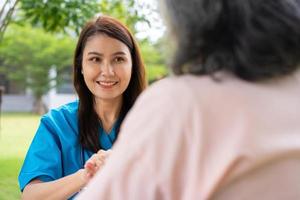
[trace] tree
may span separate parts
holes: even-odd
[[[29,26],[20,27],[18,26],[11,26],[7,31],[7,32],[0,47],[0,59],[3,63],[0,67],[0,72],[7,74],[9,79],[16,82],[21,85],[22,85],[31,90],[35,98],[34,108],[34,112],[39,113],[43,113],[42,106],[42,96],[48,92],[51,87],[50,82],[49,73],[50,67],[56,67],[58,71],[64,68],[69,67],[72,62],[72,56],[75,46],[75,42],[64,36],[54,36],[39,29],[34,29]]]
[[[135,0],[33,0],[15,0],[12,9],[5,9],[5,15],[7,20],[5,23],[5,28],[11,22],[12,27],[8,28],[3,41],[0,40],[0,67],[0,71],[8,75],[10,80],[18,82],[21,85],[30,89],[33,93],[36,99],[35,105],[41,105],[41,97],[48,92],[51,86],[50,81],[48,77],[49,69],[54,66],[56,67],[58,72],[63,70],[66,66],[70,66],[74,44],[70,39],[66,39],[63,35],[78,35],[81,29],[86,22],[97,14],[105,14],[116,17],[122,21],[130,28],[133,33],[137,33],[136,23],[145,23],[151,26],[144,13],[139,11],[147,9],[152,10],[146,5],[140,4]],[[161,60],[158,53],[146,42],[144,43],[144,58],[152,57],[151,66],[156,65],[161,67],[150,67],[150,76],[156,78],[158,74],[166,73],[161,64],[154,60]],[[13,25],[15,23],[25,26],[24,28]],[[5,29],[0,29],[0,36],[3,35]],[[35,112],[40,111],[41,106],[37,106]],[[12,21],[12,12],[16,10]],[[12,0],[5,0],[11,4]],[[52,35],[60,35],[60,38]],[[29,22],[32,26],[28,27]],[[2,18],[2,10],[1,12],[1,20]],[[49,33],[47,34],[42,29]],[[50,36],[49,32],[53,33]]]
[[[150,22],[147,19],[145,15],[141,12],[138,11],[147,8],[142,7],[144,6],[136,3],[138,1],[132,0],[123,1],[117,0],[102,0],[100,4],[99,11],[103,14],[109,15],[115,17],[120,20],[129,27],[130,30],[135,34],[137,33],[136,24],[139,23],[143,22],[148,24],[148,26],[151,26]]]
[[[58,0],[52,1],[48,0],[44,1],[40,0],[22,0],[19,5],[21,10],[19,22],[24,20],[31,23],[34,26],[42,27],[45,30],[49,32],[58,32],[70,30],[74,30],[76,33],[79,33],[80,29],[86,21],[95,15],[95,13],[99,12],[99,6],[97,0],[68,0],[70,1],[62,0]]]
[[[141,50],[146,66],[148,81],[151,83],[167,75],[169,70],[165,67],[166,63],[166,57],[164,57],[164,53],[161,51],[162,47],[161,48],[162,44],[160,40],[159,40],[154,43],[146,39],[142,40],[144,41],[140,41]]]
[[[3,3],[2,8],[0,8],[0,40],[1,42],[4,33],[7,27],[11,20],[11,18],[18,2],[20,0],[5,0]]]
[[[30,22],[34,26],[41,27],[47,31],[54,32],[59,32],[63,31],[65,32],[74,31],[78,35],[81,29],[86,22],[98,13],[105,14],[116,17],[130,27],[133,32],[136,32],[135,25],[138,22],[145,22],[150,25],[143,13],[139,12],[143,6],[134,0],[60,0],[51,1],[49,0],[23,0],[18,3],[19,9],[18,18],[16,21],[19,23],[24,22]],[[18,0],[16,0],[15,6],[18,2]]]

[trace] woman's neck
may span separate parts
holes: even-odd
[[[123,100],[122,97],[119,98],[107,100],[100,99],[96,99],[95,103],[96,101],[95,109],[98,116],[101,120],[102,125],[104,130],[108,133],[110,132],[114,124],[118,118],[121,110]]]

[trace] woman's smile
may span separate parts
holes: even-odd
[[[82,72],[84,79],[86,85],[91,92],[95,98],[105,100],[110,100],[118,98],[122,98],[124,92],[127,88],[129,84],[131,78],[132,68],[132,63],[131,54],[129,49],[125,44],[118,40],[108,36],[104,34],[99,34],[90,37],[85,46],[83,53]]]
[[[103,88],[107,89],[111,88],[119,83],[117,82],[119,81],[96,81],[97,84]]]

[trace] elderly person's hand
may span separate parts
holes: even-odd
[[[105,163],[105,162],[111,151],[112,150],[106,150],[108,151],[103,150],[99,150],[99,151],[90,157],[86,162],[84,166],[84,172],[83,174],[84,178],[86,181],[87,182],[95,175],[98,170],[102,168]]]

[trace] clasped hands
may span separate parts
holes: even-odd
[[[83,175],[82,175],[85,182],[88,183],[91,178],[96,174],[98,170],[102,168],[106,161],[111,151],[112,150],[106,150],[108,151],[103,150],[99,150],[99,151],[91,156],[86,162],[84,166],[84,169],[82,169],[83,173]]]

